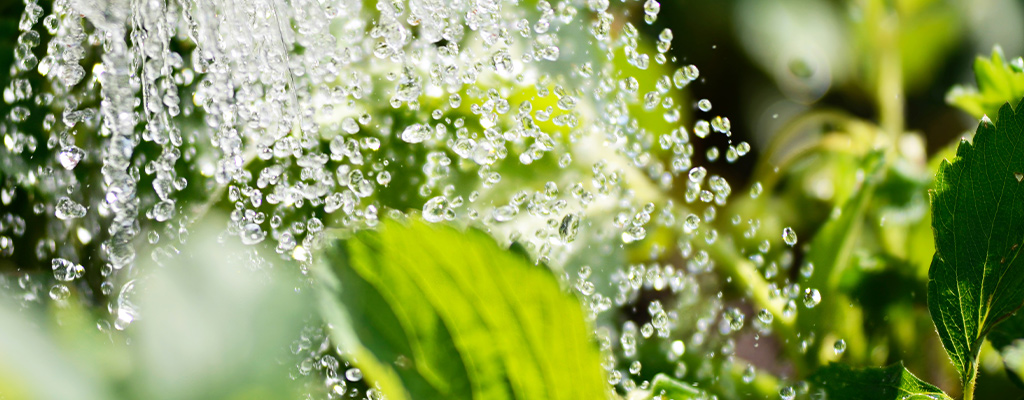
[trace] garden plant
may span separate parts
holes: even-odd
[[[1024,399],[1024,137],[1024,5],[1008,0],[661,0],[0,0],[0,399],[591,399],[632,400],[749,399]]]

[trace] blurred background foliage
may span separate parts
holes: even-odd
[[[958,139],[970,136],[983,114],[1024,94],[1024,75],[1017,57],[1024,53],[1024,3],[1010,0],[665,0],[654,24],[643,24],[643,2],[612,2],[615,12],[638,27],[642,43],[654,43],[663,29],[670,28],[675,38],[669,53],[678,65],[697,64],[701,78],[689,85],[683,101],[712,100],[714,113],[731,118],[733,142],[750,141],[753,154],[734,163],[706,163],[709,172],[728,178],[734,198],[714,222],[722,239],[702,248],[676,250],[680,232],[650,231],[645,242],[620,246],[597,230],[582,230],[579,241],[588,247],[564,261],[564,275],[571,278],[584,264],[594,269],[593,283],[614,298],[615,272],[634,265],[687,265],[701,249],[714,259],[715,273],[702,275],[681,294],[650,290],[611,313],[600,314],[614,326],[650,322],[646,303],[658,298],[679,317],[672,338],[645,340],[635,358],[619,358],[622,370],[635,359],[643,362],[640,378],[650,380],[658,373],[668,373],[727,398],[775,396],[776,380],[799,381],[831,359],[859,366],[880,366],[902,360],[910,371],[952,394],[959,392],[956,375],[937,338],[925,304],[927,269],[934,252],[928,209],[928,190],[939,161],[952,154]],[[1024,393],[1007,376],[999,356],[988,347],[983,353],[978,398],[1010,398]],[[725,318],[715,313],[715,304],[739,308],[748,316],[766,308],[776,316],[772,330],[747,330],[736,336],[716,335]],[[7,82],[21,2],[4,0],[0,6],[0,80]],[[822,302],[793,316],[772,295],[794,282],[820,291]],[[416,192],[416,184],[397,180],[374,199],[396,209],[419,209],[429,196]],[[553,157],[544,158],[551,168],[526,170],[515,162],[499,165],[508,188],[539,187],[552,178],[534,170],[558,172]],[[420,148],[387,138],[392,123],[412,116],[395,114],[378,135],[390,158],[397,154],[407,165],[421,165],[430,155]],[[653,187],[638,189],[637,197],[684,203],[686,185],[679,184],[666,194]],[[658,75],[670,75],[668,67],[651,63],[652,71],[633,71],[642,87],[652,87]],[[29,274],[35,261],[31,252],[19,252],[21,259],[3,258],[6,268]],[[195,202],[230,211],[233,200],[204,197],[196,183]],[[23,192],[11,206],[31,221],[32,194]],[[726,147],[723,134],[693,143],[699,156],[711,145]],[[660,117],[638,121],[647,130],[666,132],[672,128]],[[798,244],[790,249],[777,233],[790,226],[801,236]],[[741,362],[721,363],[707,352],[724,347]],[[26,244],[44,236],[45,225],[29,224]],[[675,339],[686,339],[686,353],[672,357],[669,347]],[[11,179],[18,167],[5,159],[0,177]],[[90,270],[88,290],[98,291],[103,279]],[[842,338],[846,351],[836,355],[831,344]],[[457,179],[478,182],[481,176],[456,174]],[[694,115],[681,116],[692,127]],[[748,364],[761,373],[748,375]],[[199,176],[196,169],[181,174]],[[549,132],[563,132],[551,124]],[[248,168],[260,169],[259,160]]]
[[[742,239],[743,223],[731,229],[738,245],[729,250],[744,259],[751,244],[767,239],[772,249],[786,250],[776,232],[791,225],[801,236],[788,265],[781,264],[780,280],[800,281],[800,269],[813,260],[815,281],[821,278],[822,262],[837,264],[835,278],[819,287],[823,302],[813,310],[800,310],[797,332],[832,335],[806,351],[804,363],[787,350],[802,341],[775,331],[780,346],[744,347],[740,338],[735,352],[758,367],[800,377],[805,369],[836,359],[856,365],[880,366],[903,360],[909,370],[955,395],[958,381],[937,339],[924,301],[927,272],[933,252],[927,193],[939,160],[949,156],[960,138],[969,138],[983,114],[992,115],[1005,101],[1015,105],[1021,94],[1021,67],[1012,64],[1024,50],[1024,5],[1016,1],[890,1],[739,0],[733,1],[665,1],[657,23],[644,27],[650,36],[667,27],[684,40],[673,43],[672,55],[701,67],[701,79],[688,87],[691,98],[712,98],[715,112],[732,117],[732,133],[751,142],[758,157],[741,159],[737,164],[712,164],[711,171],[726,177],[733,187],[747,188],[760,181],[765,195],[730,204],[730,210],[722,210],[722,231],[729,230],[728,218],[739,209],[760,219],[763,235]],[[997,353],[985,350],[978,398],[1014,398],[1023,393],[1008,380]],[[873,174],[864,164],[872,147],[887,152],[883,166]],[[833,353],[831,343],[843,338],[847,347],[841,358]],[[747,292],[747,286],[725,283],[724,291]],[[852,211],[860,221],[838,221]],[[862,200],[855,197],[864,190],[873,191]]]

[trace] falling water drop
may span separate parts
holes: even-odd
[[[797,242],[797,235],[791,227],[787,227],[783,229],[782,236],[783,240],[786,244],[790,246],[794,246]]]
[[[821,299],[820,292],[816,289],[811,288],[807,288],[804,293],[803,299],[803,303],[805,307],[809,308],[813,308],[820,303]]]
[[[63,148],[57,156],[62,167],[68,170],[74,169],[85,156],[84,150],[74,145]]]
[[[571,213],[564,216],[559,226],[559,235],[562,242],[567,244],[574,241],[578,233],[580,222],[579,214]]]
[[[62,220],[66,220],[80,218],[85,216],[87,212],[85,207],[66,197],[62,197],[57,203],[55,209],[55,216]]]
[[[243,244],[250,245],[256,244],[261,242],[266,238],[266,234],[259,225],[252,223],[244,225],[240,234],[241,240]]]
[[[845,352],[847,345],[844,339],[839,339],[837,340],[836,340],[833,346],[834,353],[837,355],[841,355]]]
[[[697,104],[699,109],[704,112],[708,112],[712,109],[712,105],[710,101],[711,100],[705,99],[700,99]]]
[[[794,388],[790,386],[783,386],[779,391],[779,395],[782,400],[793,400],[796,394]]]
[[[429,222],[440,222],[446,219],[446,214],[449,209],[449,201],[443,196],[438,196],[433,198],[425,203],[422,210],[422,217]]]

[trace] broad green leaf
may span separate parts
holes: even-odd
[[[628,400],[681,400],[702,399],[707,397],[706,394],[690,385],[676,380],[664,374],[657,374],[654,379],[649,390],[637,390],[633,392],[628,396]]]
[[[318,259],[325,282],[320,305],[332,328],[332,338],[343,348],[356,354],[351,361],[365,370],[368,377],[379,382],[389,398],[510,399],[598,399],[607,398],[597,347],[589,340],[589,330],[577,300],[561,290],[552,272],[528,262],[520,255],[502,249],[486,234],[477,230],[460,231],[449,227],[431,226],[417,219],[403,222],[387,220],[375,231],[365,231],[345,240],[335,240]]]
[[[825,398],[832,400],[859,400],[863,399],[882,400],[896,399],[905,400],[947,400],[952,399],[936,387],[921,380],[905,369],[902,363],[896,363],[883,368],[855,368],[839,363],[832,363],[821,368],[809,378],[815,387],[812,391],[825,393]]]
[[[978,88],[966,88],[962,86],[954,86],[947,95],[947,102],[962,109],[978,119],[987,114],[990,118],[995,118],[1001,106],[1007,102],[1016,103],[1024,94],[1024,65],[1019,58],[1013,63],[1007,63],[1001,49],[997,46],[993,50],[991,60],[979,56],[975,61],[974,70]]]
[[[936,252],[930,267],[927,300],[931,316],[946,350],[960,373],[964,384],[971,382],[976,372],[976,360],[984,339],[991,329],[1018,309],[1024,301],[1024,258],[1018,257],[1024,237],[1024,160],[1024,112],[1018,107],[1016,112],[1006,103],[999,111],[998,124],[983,122],[979,127],[972,143],[962,141],[952,162],[944,161],[938,171],[932,196],[932,222],[935,236]]]

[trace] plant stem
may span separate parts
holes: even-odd
[[[973,400],[977,374],[977,365],[976,362],[971,371],[970,376],[964,385],[963,392],[963,400]]]
[[[904,128],[905,120],[903,98],[903,87],[902,64],[899,46],[899,24],[898,17],[894,11],[880,17],[876,43],[878,50],[878,73],[876,99],[879,110],[879,121],[884,131],[889,134],[888,153],[887,162],[891,162],[898,148],[898,142]]]

